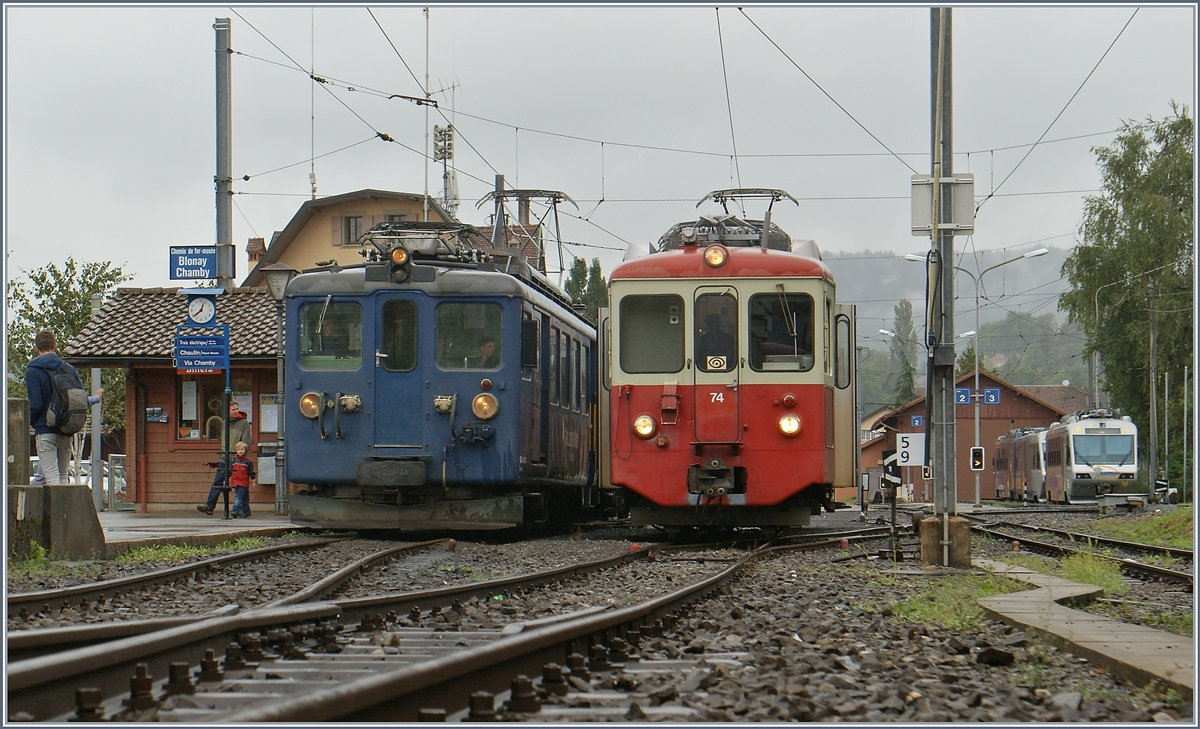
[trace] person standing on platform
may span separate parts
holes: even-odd
[[[26,370],[26,382],[30,407],[30,423],[36,436],[39,465],[47,486],[69,483],[68,472],[72,435],[81,429],[85,415],[77,415],[76,428],[66,433],[62,432],[62,427],[49,425],[47,418],[55,399],[54,376],[62,375],[72,380],[70,390],[82,390],[82,383],[75,368],[63,361],[58,354],[55,335],[46,329],[36,335],[34,344],[35,356],[29,363]],[[81,402],[85,395],[88,408],[99,401],[104,391],[100,387],[93,396],[86,396],[86,390],[78,394]],[[82,412],[75,408],[74,413]]]
[[[235,447],[236,457],[230,462],[230,484],[234,489],[235,494],[232,518],[247,517],[251,516],[249,505],[249,487],[252,480],[256,478],[256,474],[253,462],[247,457],[248,445],[243,442],[238,442]]]

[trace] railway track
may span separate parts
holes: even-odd
[[[63,603],[92,603],[135,591],[151,586],[187,579],[204,572],[231,565],[265,558],[291,551],[316,549],[350,538],[341,537],[300,543],[279,545],[248,550],[197,561],[174,567],[114,579],[40,591],[8,594],[6,598],[8,613],[13,614],[48,605],[57,605]]]
[[[158,632],[209,618],[217,618],[242,612],[238,605],[224,605],[204,614],[135,620],[117,620],[57,627],[10,631],[7,635],[7,655],[10,662],[132,636]],[[130,591],[167,582],[185,580],[204,570],[241,561],[265,558],[277,553],[308,547],[319,547],[342,540],[326,540],[318,543],[257,549],[191,564],[100,583],[92,583],[56,590],[10,596],[10,606],[13,599],[57,593],[66,598],[77,597],[84,609],[89,594],[103,601],[103,595],[124,589]],[[366,567],[402,552],[420,549],[444,543],[444,538],[382,549],[360,559],[326,577],[287,596],[267,603],[254,609],[270,609],[312,600],[328,593],[355,576]]]
[[[994,524],[1001,527],[1022,529],[1051,535],[1077,543],[1088,543],[1094,545],[1188,562],[1193,562],[1193,550],[1119,540],[1088,534],[1068,531],[1059,529],[1000,520]]]
[[[557,669],[576,676],[589,665],[603,666],[605,650],[614,656],[674,610],[729,581],[750,559],[778,550],[812,549],[870,537],[833,535],[823,541],[754,550],[709,577],[651,599],[615,609],[593,608],[507,626],[499,630],[472,630],[446,619],[472,597],[512,594],[629,561],[662,558],[662,553],[696,547],[643,547],[615,557],[517,577],[420,592],[295,605],[270,605],[228,616],[215,616],[183,626],[8,664],[10,718],[30,720],[95,719],[145,719],[162,712],[164,721],[236,721],[417,720],[423,709],[487,712],[484,700],[470,695],[481,688],[501,695],[521,673],[554,683]],[[310,596],[324,595],[328,588],[317,588]],[[74,714],[63,713],[72,704],[78,707]],[[515,693],[527,693],[523,680]]]
[[[1108,556],[1091,552],[1093,556],[1116,563],[1123,573],[1145,580],[1159,580],[1194,585],[1193,574],[1134,560]],[[1068,555],[1082,553],[1083,551],[1065,545],[1033,540],[1014,534],[1002,532],[980,525],[971,525],[972,531],[1002,540],[1020,542],[1021,548],[1059,558]]]

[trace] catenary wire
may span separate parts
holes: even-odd
[[[748,16],[743,8],[739,7],[739,11],[773,46],[815,86],[854,122],[902,164],[915,174],[920,174],[900,156],[895,153],[881,140],[860,122],[818,83],[797,63],[756,23]]]
[[[733,161],[737,179],[737,187],[741,189],[742,185],[738,157],[736,136],[732,111],[732,105],[724,47],[719,14],[719,7],[715,8],[719,47],[727,106],[727,112],[729,121],[733,154]]]
[[[1076,90],[1039,138],[1009,173],[975,209],[975,215],[977,216],[980,208],[1007,182],[1034,150],[1074,100],[1104,60],[1136,16],[1139,9],[1135,8],[1133,13]]]

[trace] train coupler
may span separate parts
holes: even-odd
[[[687,479],[689,493],[701,495],[710,498],[717,498],[745,492],[745,468],[726,466],[720,458],[711,458],[703,464],[694,464],[689,467]]]

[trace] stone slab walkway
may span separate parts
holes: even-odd
[[[1191,700],[1193,696],[1195,672],[1194,639],[1072,609],[1059,603],[1075,600],[1087,601],[1103,591],[1098,587],[1074,582],[994,560],[977,558],[972,561],[976,566],[1013,579],[1035,585],[1037,589],[980,599],[979,603],[992,618],[1043,634],[1061,647],[1140,687],[1156,679]]]

